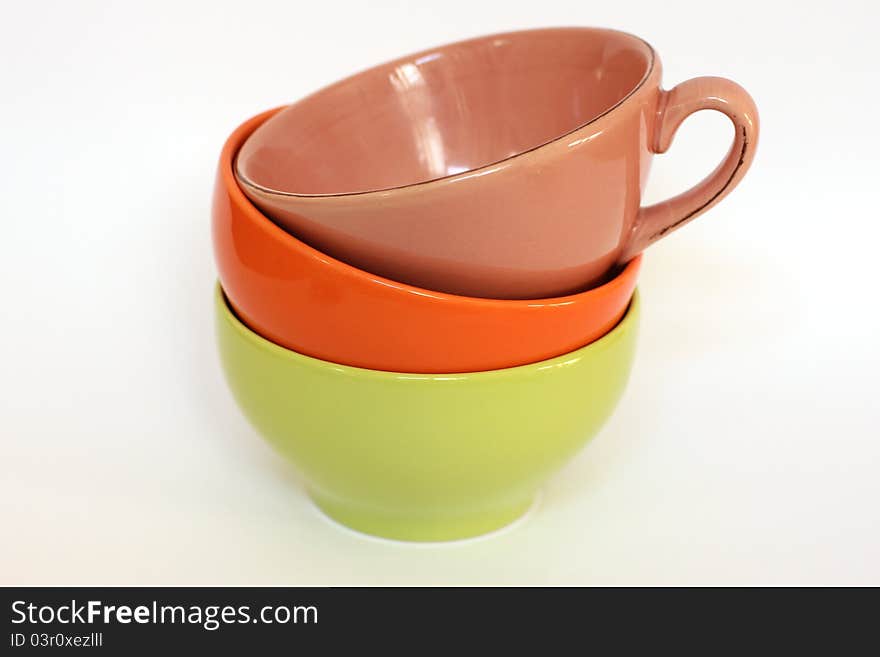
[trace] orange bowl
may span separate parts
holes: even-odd
[[[214,251],[222,286],[234,311],[251,329],[278,345],[318,359],[368,369],[415,373],[462,373],[513,367],[552,358],[584,346],[606,334],[622,318],[635,288],[641,264],[641,255],[628,263],[613,279],[601,286],[570,296],[535,300],[503,300],[458,296],[422,289],[373,275],[334,259],[295,238],[270,221],[246,198],[234,178],[234,158],[245,139],[278,109],[251,118],[232,133],[222,150],[215,186],[212,217]]]

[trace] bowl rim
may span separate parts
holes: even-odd
[[[414,60],[440,51],[478,42],[543,33],[557,33],[565,31],[575,31],[593,35],[613,36],[631,41],[646,51],[648,63],[642,76],[630,90],[619,100],[588,120],[556,136],[502,158],[459,172],[403,184],[364,190],[321,193],[299,193],[269,188],[249,180],[239,173],[237,153],[233,163],[234,172],[242,184],[254,190],[273,196],[299,199],[304,202],[330,199],[406,193],[410,191],[424,192],[424,187],[451,184],[464,179],[486,175],[490,169],[506,166],[568,139],[591,128],[590,132],[600,132],[594,125],[613,113],[641,91],[658,67],[658,56],[656,50],[644,39],[626,31],[600,27],[580,26],[559,26],[515,30],[478,36],[446,43],[389,60],[348,75],[309,94],[298,100],[283,107],[285,109],[313,99],[318,96],[362,76],[372,74],[382,69]]]
[[[414,380],[451,382],[473,380],[487,381],[496,378],[506,378],[511,376],[534,375],[546,371],[574,365],[588,355],[610,347],[636,328],[640,311],[640,300],[639,289],[635,290],[620,320],[606,333],[592,342],[572,351],[549,359],[511,367],[474,372],[422,373],[376,370],[341,364],[312,357],[278,345],[260,335],[244,323],[234,311],[219,281],[215,285],[215,311],[219,320],[225,322],[250,345],[275,357],[290,361],[307,368],[359,378],[408,381]]]
[[[643,258],[641,253],[628,262],[609,280],[600,285],[568,295],[533,299],[503,299],[458,295],[422,288],[365,271],[320,251],[302,241],[276,224],[248,198],[237,181],[234,171],[234,163],[237,153],[248,136],[273,115],[282,110],[283,106],[267,110],[251,117],[242,123],[227,137],[220,154],[218,184],[222,186],[231,205],[231,214],[241,214],[246,221],[271,240],[280,243],[282,248],[294,251],[311,260],[319,267],[327,267],[344,278],[357,280],[360,284],[390,288],[395,293],[414,295],[436,303],[450,304],[462,309],[483,310],[490,308],[512,312],[525,308],[560,306],[587,303],[593,298],[614,295],[620,287],[627,288],[629,279],[637,279]],[[212,212],[215,216],[217,212],[215,207]]]

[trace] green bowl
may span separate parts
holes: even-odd
[[[566,355],[521,367],[465,374],[411,374],[366,370],[318,360],[280,347],[260,337],[236,319],[218,285],[216,293],[216,316],[220,355],[228,383],[241,409],[260,434],[298,468],[315,503],[331,518],[360,532],[392,539],[416,541],[454,540],[479,535],[510,524],[528,510],[541,485],[597,433],[620,399],[632,366],[640,305],[636,293],[623,320],[601,339]]]

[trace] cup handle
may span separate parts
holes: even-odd
[[[657,110],[652,151],[661,154],[667,151],[678,128],[686,117],[699,110],[711,109],[724,113],[734,125],[735,135],[733,143],[726,157],[716,169],[694,187],[668,200],[640,209],[628,240],[621,253],[620,262],[624,263],[658,240],[682,226],[712,207],[735,187],[746,173],[753,159],[758,141],[759,127],[758,113],[753,100],[744,89],[732,81],[718,77],[699,77],[681,83],[669,91],[661,90]]]

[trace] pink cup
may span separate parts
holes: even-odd
[[[713,77],[694,78],[667,91],[660,88],[661,66],[656,52],[638,37],[610,30],[560,27],[482,37],[429,50],[376,67],[332,85],[283,110],[259,127],[241,148],[236,165],[237,177],[248,197],[284,229],[323,252],[369,272],[428,289],[463,295],[511,299],[552,297],[584,290],[603,281],[609,271],[714,205],[739,183],[753,159],[758,136],[757,110],[747,92],[731,81]],[[707,178],[685,193],[657,205],[640,207],[652,154],[665,152],[683,118],[701,109],[721,110],[734,123],[735,137],[728,156]]]

